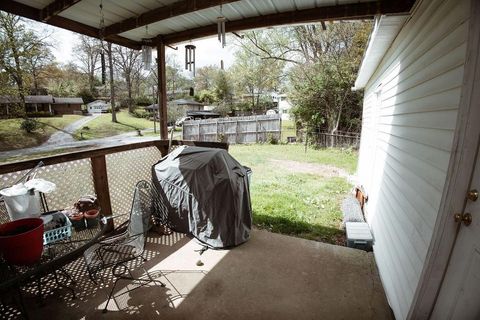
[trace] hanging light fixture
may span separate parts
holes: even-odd
[[[225,27],[226,18],[223,15],[223,9],[221,4],[220,7],[220,15],[221,16],[217,17],[217,27],[218,41],[222,44],[222,48],[224,48],[226,44]]]
[[[151,43],[151,39],[149,38],[148,31],[148,25],[145,26],[146,33],[146,37],[141,40],[143,44],[141,50],[142,48],[142,55],[143,69],[145,70],[149,70],[151,69],[152,59],[152,48],[149,44]]]
[[[193,45],[186,45],[185,48],[185,70],[188,70],[193,72],[193,76],[195,76],[195,51],[196,47]]]

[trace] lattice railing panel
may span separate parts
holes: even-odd
[[[147,148],[137,149],[107,155],[106,157],[108,180],[113,215],[129,213],[131,206],[135,186],[138,181],[143,180],[151,181],[151,167],[161,159],[161,154],[157,147],[151,147]],[[128,219],[128,215],[117,217],[114,221],[116,227]]]
[[[50,210],[62,209],[71,206],[82,196],[90,194],[93,195],[95,192],[93,181],[91,164],[90,159],[81,159],[43,167],[39,168],[37,177],[50,181],[56,184],[57,187],[55,191],[46,195],[47,202]]]
[[[36,170],[35,177],[44,179],[55,183],[57,187],[55,191],[46,195],[47,204],[50,210],[62,209],[66,207],[71,206],[83,195],[94,194],[94,192],[90,159],[82,159],[48,166],[40,167]],[[29,170],[23,170],[0,175],[0,189],[11,186],[24,177]],[[0,205],[0,212],[2,217],[7,217],[6,209],[2,201]]]

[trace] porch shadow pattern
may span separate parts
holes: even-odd
[[[359,319],[390,319],[391,315],[376,268],[373,255],[362,251],[276,234],[261,230],[253,230],[251,240],[231,250],[207,250],[201,256],[196,250],[202,247],[197,241],[179,233],[163,236],[151,232],[147,240],[145,268],[159,280],[166,282],[166,288],[153,285],[139,288],[124,294],[127,290],[136,287],[133,282],[126,281],[119,284],[114,303],[110,303],[108,314],[101,313],[114,279],[108,269],[103,275],[104,281],[96,285],[90,281],[81,258],[67,267],[77,282],[76,289],[77,299],[71,300],[71,293],[63,289],[54,288],[45,294],[44,306],[40,306],[30,291],[26,293],[25,303],[31,319],[129,319],[145,318],[180,319],[253,319],[258,318],[293,319],[328,319],[349,318],[353,315]],[[11,319],[15,319],[15,306],[9,304]],[[200,259],[203,265],[196,265]]]

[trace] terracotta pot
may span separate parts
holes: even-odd
[[[40,218],[29,218],[25,219],[21,219],[0,225],[0,252],[8,263],[18,265],[30,265],[36,263],[40,259],[43,249],[43,237],[44,229],[43,220]]]
[[[97,209],[93,209],[85,212],[84,215],[86,219],[87,227],[88,228],[94,227],[98,225],[98,220],[97,218],[99,214],[99,210]]]
[[[79,212],[75,212],[75,213],[72,212],[68,214],[68,218],[69,218],[72,224],[72,225],[76,231],[80,231],[85,229],[86,228],[84,216],[84,213]]]

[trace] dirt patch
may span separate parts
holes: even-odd
[[[302,162],[290,160],[281,160],[271,159],[270,161],[276,166],[291,172],[300,173],[307,173],[319,175],[325,177],[338,177],[338,176],[347,178],[350,181],[351,177],[345,170],[329,165]]]

